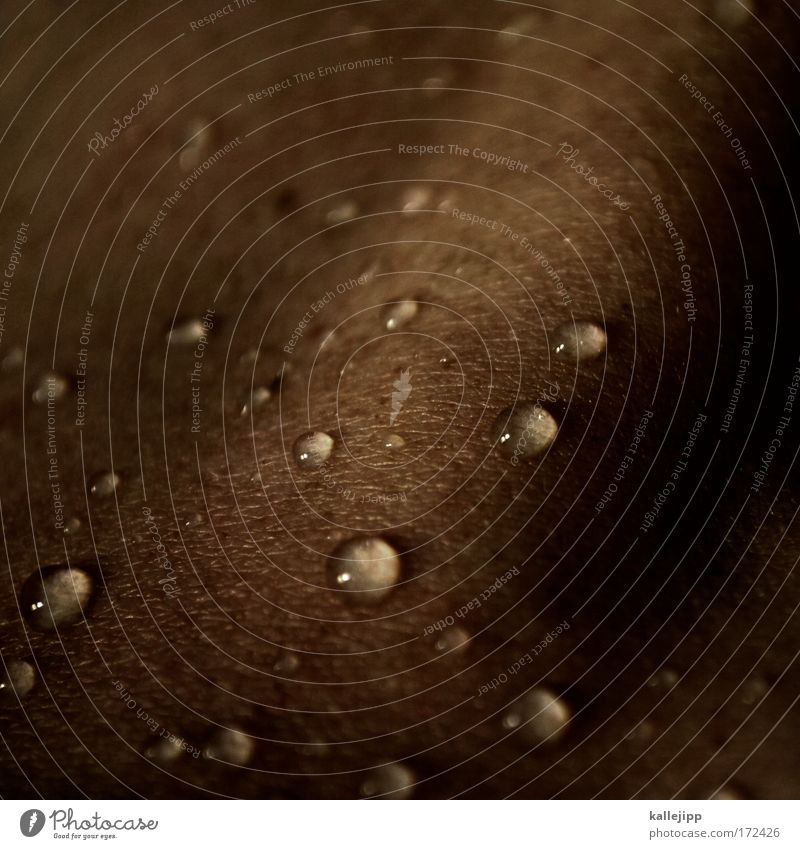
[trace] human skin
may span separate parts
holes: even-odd
[[[326,11],[320,3],[253,4],[192,28],[210,9],[200,4],[84,4],[66,11],[53,2],[25,12],[6,34],[0,232],[9,257],[21,222],[29,224],[0,339],[5,457],[0,480],[6,563],[0,600],[0,648],[4,662],[28,660],[38,672],[30,694],[0,708],[0,791],[4,797],[358,797],[377,766],[401,761],[412,772],[414,797],[796,797],[793,745],[798,734],[795,429],[792,415],[762,482],[754,477],[776,436],[797,362],[795,246],[797,14],[790,3],[763,4],[740,21],[723,3],[551,2],[549,11],[478,1],[414,5],[384,2]],[[22,585],[40,566],[85,563],[97,587],[85,617],[52,633],[29,628],[18,606]],[[400,552],[400,580],[377,604],[351,603],[329,585],[329,557],[343,542],[378,535]],[[493,424],[503,410],[545,394],[560,431],[548,452],[515,464],[493,444]],[[516,699],[533,686],[554,693],[570,715],[559,739],[540,744],[502,723]],[[577,363],[554,352],[555,329],[575,317],[605,328],[609,344],[599,357]],[[195,757],[220,727],[239,729],[255,741],[242,767]],[[296,465],[291,445],[310,429],[328,432],[335,443],[324,473]],[[71,382],[55,404],[55,430],[32,394],[52,367]],[[144,754],[163,731],[191,748],[163,765]],[[294,75],[367,57],[393,57],[377,66],[298,78]],[[387,303],[411,299],[420,307],[397,328],[386,330]],[[447,616],[470,638],[464,646],[436,648]],[[393,383],[410,368],[410,390],[391,424]],[[201,358],[189,325],[215,310]],[[137,110],[104,149],[89,143]],[[480,150],[521,163],[515,170],[487,163]],[[98,475],[114,471],[120,484],[104,496]],[[546,646],[510,677],[506,672],[543,641]],[[701,414],[685,468],[672,477]],[[670,492],[647,529],[646,516],[662,491]],[[64,505],[63,528],[53,505],[53,480]],[[431,154],[401,153],[399,146],[433,145]],[[227,144],[231,147],[192,179],[191,173]],[[190,341],[166,338],[173,321]],[[84,347],[87,383],[77,381]],[[386,448],[390,432],[406,444]]]

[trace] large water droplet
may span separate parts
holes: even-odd
[[[44,405],[49,401],[56,401],[61,399],[66,396],[70,389],[70,380],[62,374],[53,372],[49,372],[41,376],[32,390],[32,399],[35,403]]]
[[[375,603],[386,597],[399,580],[401,575],[401,562],[399,553],[391,544],[379,537],[357,537],[343,543],[335,550],[328,563],[328,580],[332,588],[353,594],[351,600],[361,603]]]
[[[503,725],[507,730],[520,729],[520,734],[531,743],[554,742],[565,732],[571,717],[569,709],[563,700],[547,689],[538,687],[531,690],[515,702],[503,719]]]
[[[502,452],[513,457],[525,458],[535,456],[545,451],[554,441],[558,432],[558,424],[551,414],[539,404],[526,402],[514,408],[506,408],[496,420],[493,431],[493,438]]]
[[[99,497],[106,497],[112,495],[120,484],[121,480],[120,476],[113,472],[102,472],[95,475],[90,479],[89,488],[92,495]]]
[[[372,771],[365,779],[361,787],[361,795],[365,797],[373,797],[396,800],[410,799],[413,794],[416,777],[414,773],[407,765],[397,763],[380,766]]]
[[[245,765],[251,758],[255,748],[255,741],[240,730],[224,728],[216,731],[203,749],[203,757],[221,761],[235,765]]]
[[[383,312],[383,322],[386,329],[390,331],[396,330],[407,324],[415,317],[418,312],[419,307],[417,302],[408,300],[404,300],[387,305]]]
[[[91,575],[79,567],[61,566],[49,566],[32,574],[23,585],[20,597],[21,608],[28,623],[37,630],[46,631],[74,623],[81,620],[91,601],[94,593],[94,581]]]
[[[293,446],[293,452],[296,463],[301,469],[311,469],[318,468],[326,462],[332,453],[334,442],[333,438],[327,433],[319,431],[309,431],[298,437]]]
[[[25,697],[32,689],[36,680],[36,673],[34,668],[31,664],[24,661],[9,661],[5,666],[4,672],[0,672],[0,705],[6,706],[15,704],[19,700]]]
[[[554,353],[561,358],[568,360],[578,359],[584,361],[594,359],[602,355],[606,348],[607,338],[603,328],[591,322],[583,320],[577,320],[561,324],[554,330],[551,341]]]

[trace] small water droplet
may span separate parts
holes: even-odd
[[[383,444],[386,449],[394,451],[402,449],[406,443],[402,436],[395,433],[388,433],[383,438]]]
[[[453,626],[444,631],[439,637],[435,643],[435,647],[437,651],[444,653],[452,652],[465,649],[470,639],[468,632],[458,626]]]
[[[79,517],[73,516],[66,520],[64,527],[64,534],[73,535],[79,532],[82,527],[82,523]]]
[[[648,684],[651,687],[656,688],[656,687],[668,690],[675,686],[679,679],[678,674],[673,670],[666,668],[657,672],[649,679]]]
[[[188,124],[185,144],[179,155],[179,165],[185,172],[197,167],[200,163],[203,154],[211,140],[213,128],[205,119],[195,118]]]
[[[712,10],[712,15],[721,26],[728,27],[737,27],[745,24],[753,20],[752,16],[755,12],[755,4],[754,0],[715,0]]]
[[[0,705],[5,706],[12,705],[26,696],[32,689],[36,680],[36,673],[34,668],[31,664],[24,661],[9,661],[5,666],[4,672],[0,672]]]
[[[272,391],[267,387],[262,386],[254,388],[249,398],[241,402],[240,407],[240,415],[244,417],[255,411],[263,408],[272,399]]]
[[[24,354],[22,349],[18,347],[14,347],[6,354],[2,361],[2,369],[6,372],[12,372],[17,370],[22,367],[24,360]]]
[[[524,403],[514,408],[506,408],[496,420],[493,431],[493,438],[502,452],[508,455],[520,457],[532,457],[544,452],[554,441],[558,432],[558,424],[551,414],[538,403]]]
[[[440,95],[448,86],[449,81],[447,77],[443,75],[441,76],[434,76],[427,78],[423,81],[422,86],[426,97],[435,97]]]
[[[32,391],[32,400],[37,404],[45,404],[49,401],[56,401],[65,397],[70,389],[70,380],[65,375],[53,372],[48,372],[40,377]]]
[[[561,358],[568,360],[579,359],[585,361],[597,358],[602,355],[606,348],[607,338],[603,328],[591,322],[583,320],[577,320],[573,322],[564,322],[554,330],[551,342],[554,353]]]
[[[762,700],[769,690],[769,686],[765,680],[758,676],[754,676],[743,683],[741,689],[741,698],[743,703],[748,706],[753,705]]]
[[[47,566],[32,574],[23,585],[20,596],[20,604],[24,615],[29,625],[37,630],[48,631],[80,621],[91,602],[94,594],[94,580],[88,572],[79,567],[63,566]]]
[[[312,469],[317,468],[324,464],[331,455],[334,445],[334,440],[329,434],[319,431],[309,431],[298,437],[293,446],[293,452],[296,463],[302,469]]]
[[[285,651],[275,663],[273,667],[274,671],[280,674],[285,674],[294,672],[300,667],[300,659],[298,655],[289,651]]]
[[[162,738],[147,746],[144,751],[144,756],[157,764],[164,766],[174,762],[180,757],[184,750],[184,741],[179,738],[173,737],[169,738]]]
[[[372,771],[365,779],[361,786],[361,796],[366,797],[374,797],[397,800],[409,799],[413,795],[416,778],[414,773],[408,766],[398,763],[394,763],[381,766]]]
[[[117,489],[121,482],[120,476],[113,472],[102,472],[95,475],[90,479],[89,486],[91,494],[97,497],[106,497],[112,495]]]
[[[409,189],[403,194],[403,210],[407,212],[421,210],[429,206],[432,199],[432,194],[431,190],[425,187],[421,186]]]
[[[744,797],[734,788],[729,785],[725,785],[712,795],[711,799],[714,800],[729,800],[727,801],[740,800]]]
[[[183,347],[197,344],[207,334],[208,329],[200,319],[196,318],[186,318],[182,319],[176,319],[173,326],[167,331],[167,340],[170,345]]]
[[[498,33],[498,38],[509,42],[520,41],[517,37],[521,35],[529,35],[535,32],[538,24],[538,20],[536,14],[530,14],[519,17],[509,24],[510,25]]]
[[[385,328],[389,331],[393,331],[398,329],[412,320],[418,314],[419,306],[417,302],[408,300],[388,304],[383,311],[383,321]]]
[[[184,526],[188,528],[197,527],[205,523],[205,516],[201,513],[196,513],[184,520]]]
[[[255,741],[243,732],[237,729],[219,728],[211,737],[203,749],[203,758],[216,760],[239,766],[246,764],[252,757],[255,747]]]
[[[335,550],[328,563],[328,578],[330,586],[337,590],[343,590],[352,594],[352,600],[362,603],[375,603],[386,597],[399,580],[401,573],[401,562],[399,553],[391,544],[379,537],[357,537],[344,542]]]
[[[336,224],[353,219],[359,214],[359,205],[351,200],[344,202],[330,210],[326,215],[327,223]]]
[[[538,687],[529,691],[514,703],[503,720],[503,725],[507,730],[520,729],[520,734],[528,741],[534,743],[545,742],[554,742],[565,732],[571,717],[569,709],[563,700],[547,689]]]
[[[626,739],[635,743],[646,743],[653,737],[655,729],[653,723],[648,720],[643,720],[635,725],[626,735]]]

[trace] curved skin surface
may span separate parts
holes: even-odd
[[[5,63],[0,238],[15,272],[3,284],[1,505],[5,546],[0,597],[0,653],[12,676],[30,662],[37,675],[0,703],[0,793],[5,797],[353,797],[376,795],[549,798],[796,797],[798,716],[797,449],[797,170],[798,12],[794,2],[723,3],[580,0],[529,6],[500,2],[244,3],[211,22],[207,3],[39,3],[30,9],[6,3]],[[39,567],[82,568],[78,618],[41,631],[19,606],[22,586]],[[314,436],[298,464],[294,441],[311,430]],[[530,412],[507,427],[508,411],[526,403]]]

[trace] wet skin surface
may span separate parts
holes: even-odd
[[[796,796],[797,681],[796,480],[796,285],[795,137],[797,16],[791,4],[771,4],[739,19],[725,3],[626,5],[606,0],[531,9],[500,3],[369,4],[325,12],[318,4],[253,4],[197,27],[209,7],[43,3],[4,34],[5,62],[2,253],[16,258],[2,326],[2,513],[6,564],[0,601],[0,651],[19,693],[37,677],[19,701],[0,692],[0,792],[7,797],[229,796],[356,797],[413,788],[414,797],[623,797]],[[37,567],[79,568],[77,598],[58,571],[49,602],[59,627],[42,631]],[[511,410],[522,407],[509,446],[495,446]],[[567,328],[577,319],[584,348],[575,358]],[[114,119],[137,112],[113,140]]]

